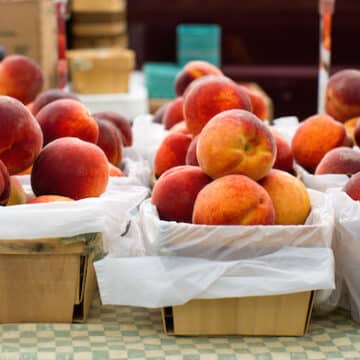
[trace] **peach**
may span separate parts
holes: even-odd
[[[98,119],[97,123],[99,127],[99,137],[97,143],[98,146],[103,150],[109,161],[111,163],[117,166],[121,164],[122,158],[122,139],[121,134],[113,123],[105,120]]]
[[[350,196],[353,200],[358,201],[360,200],[360,171],[352,176],[351,177],[345,185],[343,190]]]
[[[98,197],[105,191],[109,177],[109,168],[107,159],[105,154],[97,145],[72,137],[57,139],[45,146],[34,163],[31,178],[31,184],[33,191],[36,196],[45,195],[57,195],[69,197],[76,200],[88,197]]]
[[[13,205],[18,205],[26,203],[27,199],[26,193],[25,192],[20,182],[16,176],[11,176],[10,179],[10,195],[8,201],[6,205],[8,206]]]
[[[276,153],[276,159],[273,168],[285,171],[291,173],[293,172],[293,156],[291,148],[288,142],[287,141],[279,132],[272,128],[271,131],[274,137],[276,145],[277,152]]]
[[[72,93],[59,89],[48,89],[48,90],[41,92],[35,99],[32,105],[31,112],[35,115],[45,106],[48,104],[57,100],[64,99],[70,99],[78,101],[80,101],[76,95]]]
[[[169,102],[166,103],[162,105],[162,106],[158,108],[154,114],[152,122],[153,121],[155,123],[163,124],[163,117],[167,108],[169,104]]]
[[[4,163],[8,170],[10,175],[16,174],[28,168],[34,161],[40,152],[43,142],[43,138],[40,126],[28,109],[20,102],[13,98],[5,96],[0,96],[0,158]]]
[[[162,142],[159,147],[155,155],[154,162],[154,172],[156,177],[158,177],[167,170],[173,167],[181,165],[185,165],[185,159],[188,148],[192,140],[190,136],[178,132],[174,132],[167,135]]]
[[[201,189],[206,185],[212,181],[199,167],[189,166],[177,166],[163,173],[155,184],[152,193],[152,203],[156,206],[161,220],[184,222],[191,223],[192,219],[193,208],[196,197]]]
[[[331,76],[328,82],[326,90],[326,99],[325,104],[326,112],[335,119],[339,121],[344,122],[349,119],[360,115],[360,70],[346,69],[338,72]]]
[[[31,166],[20,172],[15,175],[30,175],[32,171],[32,164]]]
[[[344,122],[345,129],[348,137],[353,140],[354,138],[354,133],[355,127],[357,123],[360,118],[360,115],[359,117],[355,117],[348,120]]]
[[[354,129],[353,138],[356,145],[359,146],[360,144],[360,122],[357,122]]]
[[[197,159],[197,156],[196,152],[198,139],[199,135],[197,135],[197,136],[193,138],[188,148],[185,160],[186,165],[188,165],[199,166],[199,163]]]
[[[42,89],[44,81],[44,77],[41,68],[32,60],[28,57],[20,55],[10,55],[5,57],[0,64],[0,95],[6,95],[17,99],[25,104],[32,102]]]
[[[221,225],[274,225],[275,213],[273,205],[269,195],[261,186],[251,179],[246,176],[240,175],[228,175],[215,180],[203,188],[199,193],[195,201],[193,213],[193,224]]]
[[[68,197],[55,195],[43,195],[41,196],[35,197],[27,202],[27,204],[35,204],[53,202],[66,202],[73,201],[75,200]]]
[[[7,169],[4,163],[0,160],[0,205],[6,205],[8,201],[10,194],[10,186],[11,188],[10,181],[10,177]]]
[[[133,137],[132,134],[132,129],[130,124],[128,120],[123,116],[115,112],[112,112],[108,111],[106,112],[100,112],[93,114],[93,115],[96,120],[101,119],[106,120],[111,122],[118,128],[122,135],[122,142],[124,146],[124,147],[128,147],[132,146]]]
[[[99,129],[97,124],[83,104],[78,101],[70,99],[61,99],[50,103],[42,108],[37,114],[36,117],[41,127],[44,137],[44,145],[45,145],[56,139],[63,137],[75,137],[89,142],[96,143],[99,135]]]
[[[338,147],[328,152],[322,159],[318,165],[315,172],[316,175],[327,174],[342,174],[351,175],[356,173],[360,171],[360,152],[347,147]]]
[[[241,89],[245,91],[249,97],[251,103],[252,111],[260,120],[264,120],[269,119],[270,115],[270,111],[267,100],[261,92],[252,88],[248,87],[250,86],[239,85]]]
[[[209,75],[222,76],[223,74],[220,69],[210,63],[203,61],[189,61],[184,67],[177,75],[175,81],[175,89],[177,96],[182,96],[189,84],[198,78]]]
[[[266,190],[270,197],[274,206],[275,212],[275,225],[299,225],[304,224],[310,212],[311,208],[310,197],[304,184],[300,180],[286,172],[276,169],[272,169],[264,178],[259,181],[259,184]]]
[[[192,136],[192,135],[188,129],[185,121],[184,120],[180,122],[171,127],[170,132],[179,132],[187,135]]]
[[[114,177],[122,177],[126,176],[119,168],[110,163],[108,164],[109,166],[109,176]]]
[[[313,173],[321,160],[327,152],[336,147],[347,145],[349,140],[346,134],[345,128],[343,124],[336,121],[331,116],[323,114],[318,114],[310,117],[300,124],[295,133],[291,145],[294,158],[296,162],[309,171]]]
[[[193,135],[197,135],[212,117],[223,111],[231,109],[242,109],[251,111],[251,104],[247,93],[231,80],[225,77],[207,76],[199,79],[192,83],[191,87],[184,97],[183,110],[186,123],[189,130]]]
[[[169,129],[173,127],[176,124],[183,121],[184,120],[183,109],[183,97],[179,97],[174,100],[170,102],[165,111],[163,118],[163,122],[165,129]]]
[[[244,110],[227,110],[213,117],[203,129],[199,136],[197,147],[197,158],[200,166],[211,178],[218,178],[225,175],[236,174],[246,175],[255,180],[259,180],[267,174],[272,167],[274,163],[276,155],[276,146],[273,136],[268,128],[253,114]]]

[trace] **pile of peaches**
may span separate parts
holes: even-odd
[[[223,75],[219,69],[205,62],[195,61],[187,64],[177,77],[175,86],[178,97],[173,101],[167,104],[156,113],[153,121],[162,122],[169,132],[160,145],[155,156],[153,167],[156,179],[152,194],[152,203],[156,206],[161,220],[212,225],[291,225],[304,224],[311,209],[310,197],[304,185],[293,173],[293,152],[287,141],[264,122],[269,111],[265,98],[261,93],[239,85]]]
[[[5,58],[0,64],[0,205],[8,205],[54,201],[68,201],[100,196],[105,190],[110,176],[125,176],[118,167],[122,160],[122,148],[132,145],[132,130],[127,119],[114,112],[106,112],[91,114],[75,95],[58,89],[53,89],[41,92],[44,78],[40,67],[27,57],[12,55]],[[35,198],[28,199],[16,175],[31,174],[31,185]]]

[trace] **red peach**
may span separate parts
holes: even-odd
[[[31,178],[31,184],[33,191],[36,196],[45,195],[57,195],[69,197],[76,200],[88,197],[98,197],[105,191],[109,177],[109,168],[107,159],[105,154],[97,145],[72,137],[67,137],[55,140],[44,147],[39,156],[34,163]]]
[[[344,189],[343,189],[353,200],[358,201],[360,200],[360,171],[352,176],[351,177],[345,185]]]
[[[94,143],[97,142],[99,134],[99,129],[97,124],[83,104],[78,101],[70,99],[61,99],[50,103],[42,108],[37,114],[36,117],[42,129],[44,137],[44,145],[45,145],[56,139],[63,137],[76,137],[80,139]]]
[[[6,205],[8,201],[10,194],[10,177],[7,169],[3,162],[0,159],[0,205]]]
[[[73,201],[75,200],[68,197],[55,195],[43,195],[41,196],[35,197],[27,202],[27,204],[35,204],[53,202],[66,202]]]
[[[360,116],[356,116],[358,117],[355,117],[345,121],[344,124],[346,132],[348,137],[353,140],[354,138],[354,133],[355,127],[358,121],[359,119],[360,121]]]
[[[199,135],[198,135],[192,139],[192,142],[191,142],[187,151],[185,162],[187,166],[188,165],[199,166],[199,163],[197,159],[196,151],[198,139]]]
[[[27,197],[23,187],[22,186],[20,182],[16,176],[11,176],[10,179],[10,195],[8,201],[6,205],[8,206],[13,205],[18,205],[26,203]]]
[[[109,121],[113,123],[120,131],[122,135],[122,142],[124,146],[124,147],[128,147],[132,146],[133,137],[132,134],[132,129],[130,124],[128,120],[123,116],[115,112],[105,111],[107,112],[100,112],[93,114],[93,116],[97,121],[97,119],[101,119]]]
[[[199,136],[197,147],[197,158],[201,168],[212,178],[218,178],[225,175],[236,174],[246,175],[255,180],[259,180],[267,174],[273,166],[276,155],[276,146],[273,136],[267,126],[253,114],[244,110],[227,110],[213,117],[203,129]]]
[[[246,92],[250,99],[252,110],[252,111],[260,120],[264,120],[269,119],[270,115],[270,110],[268,105],[267,100],[261,92],[252,88],[250,88],[247,86],[239,85],[241,89],[242,89]]]
[[[167,108],[169,104],[169,102],[166,103],[162,105],[162,106],[158,108],[154,114],[152,122],[162,124],[163,122],[163,117]]]
[[[170,169],[162,174],[155,184],[152,193],[152,203],[156,206],[161,220],[184,222],[191,223],[193,208],[196,197],[201,189],[206,185],[212,181],[199,167],[187,166],[179,166]]]
[[[112,177],[122,177],[126,176],[119,168],[110,163],[109,164],[109,176]]]
[[[192,135],[188,129],[185,121],[181,121],[173,126],[169,131],[170,132],[179,132],[187,135],[192,136]]]
[[[42,146],[43,138],[40,126],[28,109],[20,102],[13,98],[5,96],[0,96],[0,158],[4,163],[11,175],[19,173],[29,167],[34,161],[38,155]]]
[[[41,90],[44,82],[44,77],[41,69],[33,60],[28,57],[20,55],[8,55],[0,64],[0,95],[6,95],[17,99],[25,104],[32,102]]]
[[[163,118],[163,123],[165,127],[165,129],[169,129],[173,127],[174,125],[183,121],[184,120],[183,109],[183,99],[182,97],[178,97],[178,98],[170,102],[165,111]]]
[[[193,135],[197,135],[211,118],[221,112],[231,109],[242,109],[251,111],[251,104],[248,95],[235,83],[231,80],[225,77],[207,76],[199,79],[193,82],[189,90],[184,98],[183,110],[186,123],[189,130]]]
[[[251,179],[246,176],[240,175],[229,175],[220,178],[205,186],[199,193],[195,201],[193,216],[193,224],[221,225],[270,225],[274,224],[275,214],[273,205],[269,195],[261,186]]]
[[[291,173],[294,171],[293,166],[293,156],[291,148],[289,144],[286,140],[279,132],[272,128],[271,127],[271,131],[274,137],[276,145],[277,150],[276,155],[276,159],[273,168],[285,171]]]

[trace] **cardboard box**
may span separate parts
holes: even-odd
[[[82,37],[78,36],[72,38],[72,45],[74,49],[98,48],[118,47],[123,48],[127,48],[128,44],[128,37],[125,33],[120,35],[110,36]]]
[[[12,54],[20,54],[28,56],[35,60],[39,64],[43,71],[45,76],[45,88],[55,87],[57,84],[57,30],[55,11],[52,0],[18,0],[16,1],[6,0],[0,2],[0,46],[4,47],[7,55]]]
[[[102,1],[96,0],[72,0],[72,4],[71,6],[73,12],[124,12],[126,8],[127,2],[126,0],[100,0]]]
[[[93,241],[98,241],[102,238],[100,234],[85,234],[64,240],[60,238],[25,240],[0,240],[0,323],[22,323],[26,322],[39,323],[60,323],[82,322],[87,319],[88,314],[96,287],[96,279],[93,264],[94,252],[87,248],[86,241],[91,237]]]
[[[311,315],[313,299],[313,292],[303,292],[283,295],[256,297],[230,298],[220,299],[198,299],[192,300],[185,304],[180,306],[167,307],[162,309],[162,316],[165,333],[169,335],[183,335],[187,336],[206,335],[236,335],[269,336],[301,336],[305,334],[309,326]]]
[[[68,51],[68,57],[70,65],[70,69],[73,91],[82,94],[118,93],[127,93],[129,88],[129,80],[130,74],[134,67],[135,63],[135,55],[133,51],[126,49],[112,48],[106,49],[81,49]]]

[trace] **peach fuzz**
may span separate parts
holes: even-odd
[[[168,106],[170,102],[167,102],[158,108],[155,112],[153,116],[153,118],[152,122],[155,123],[162,124],[163,122],[163,117]]]
[[[201,189],[206,185],[212,181],[199,167],[189,166],[178,166],[164,172],[156,182],[153,189],[152,196],[152,203],[156,206],[161,220],[184,222],[191,223],[193,208],[196,197]]]
[[[273,205],[269,195],[261,186],[251,179],[246,176],[240,175],[228,175],[215,180],[203,188],[199,193],[195,201],[193,213],[193,224],[221,225],[274,225],[275,213]]]
[[[8,201],[10,194],[10,186],[11,188],[10,181],[10,177],[6,167],[2,161],[0,159],[0,206],[2,205],[6,205]]]
[[[26,203],[27,199],[26,193],[25,192],[20,182],[16,176],[11,176],[10,179],[10,195],[8,201],[6,205],[8,206],[13,205],[18,205]]]
[[[68,137],[58,139],[45,146],[34,163],[31,178],[31,184],[33,191],[36,196],[47,195],[57,195],[69,197],[76,200],[88,197],[98,197],[105,191],[109,177],[109,168],[107,159],[105,153],[96,145],[76,138]]]
[[[181,165],[185,165],[185,159],[188,148],[192,140],[190,136],[178,132],[174,132],[167,135],[162,142],[159,147],[155,155],[154,162],[154,172],[156,177],[159,177],[162,173],[171,168],[177,166]]]
[[[191,142],[187,151],[185,162],[187,166],[188,165],[199,166],[199,161],[198,163],[196,152],[198,139],[199,135],[197,135],[197,136],[193,138]]]
[[[300,180],[286,172],[280,170],[272,169],[267,176],[260,180],[259,184],[266,190],[270,197],[274,206],[275,212],[275,225],[299,225],[304,224],[310,212],[311,208],[310,198],[305,186]]]
[[[100,119],[112,122],[118,129],[121,133],[122,137],[122,142],[124,147],[128,147],[132,146],[133,139],[131,126],[128,120],[123,116],[115,112],[107,111],[105,112],[98,112],[92,115],[96,120]]]
[[[356,150],[346,147],[338,147],[328,152],[322,159],[318,165],[315,172],[316,175],[327,174],[342,174],[351,175],[356,173],[360,171],[360,152]]]
[[[291,145],[294,158],[297,163],[312,173],[313,173],[321,160],[327,152],[334,148],[347,145],[349,142],[344,125],[328,115],[321,114],[319,115],[315,115],[308,118],[300,124],[295,133]]]
[[[191,61],[187,63],[184,67],[177,75],[175,81],[175,89],[177,96],[183,95],[189,84],[195,80],[201,77],[209,75],[219,76],[223,76],[222,71],[218,68],[210,63],[204,61],[194,60],[196,61]]]
[[[360,172],[355,174],[348,180],[348,181],[345,185],[343,191],[347,193],[353,200],[358,201],[360,200]]]
[[[72,93],[64,91],[64,90],[53,88],[54,89],[49,89],[40,93],[35,99],[33,103],[32,102],[31,112],[35,115],[45,106],[48,104],[57,100],[64,99],[70,99],[78,101],[80,101],[76,95]]]
[[[225,77],[207,76],[199,79],[193,82],[189,90],[184,97],[183,110],[186,123],[189,130],[193,135],[197,135],[211,118],[221,112],[231,109],[242,109],[251,111],[251,104],[247,93],[231,80]]]
[[[97,122],[99,129],[99,135],[98,139],[97,144],[104,152],[107,157],[109,162],[117,166],[121,164],[122,158],[122,139],[121,134],[113,123],[105,120],[98,119]]]
[[[109,166],[109,176],[114,177],[122,177],[126,176],[119,168],[110,163],[108,164]]]
[[[293,168],[293,163],[294,161],[292,151],[290,145],[287,141],[279,132],[272,128],[271,127],[271,131],[274,137],[276,145],[277,152],[276,153],[276,159],[273,168],[285,171],[291,173],[294,171]]]
[[[163,122],[165,129],[169,129],[173,127],[174,125],[183,121],[184,120],[183,109],[183,97],[179,97],[169,103],[164,113],[163,118]]]
[[[44,77],[41,69],[33,60],[28,57],[20,55],[9,55],[4,58],[0,65],[0,95],[4,95],[13,97],[25,104],[32,102],[42,89],[44,81]]]
[[[187,135],[192,136],[188,129],[185,121],[181,121],[173,126],[169,131],[170,132],[179,132]]]
[[[35,197],[27,202],[27,204],[35,204],[53,202],[70,202],[75,200],[68,197],[55,195],[43,195],[41,196]]]
[[[99,129],[97,124],[83,104],[77,101],[70,99],[61,99],[50,103],[42,108],[37,114],[36,117],[41,127],[44,138],[44,146],[56,139],[64,137],[76,137],[85,141],[96,143],[99,135]]]
[[[43,141],[43,137],[41,129],[37,121],[26,107],[20,102],[13,98],[5,96],[0,96],[0,160],[2,160],[7,168],[10,175],[16,174],[28,168],[34,161],[38,155],[42,147]]]
[[[353,117],[360,116],[360,70],[347,69],[338,72],[331,76],[327,84],[326,93],[326,99],[325,104],[326,112],[336,120],[342,122],[344,122]]]
[[[229,110],[221,113],[212,118],[200,133],[197,145],[197,158],[201,168],[212,178],[218,178],[225,175],[235,174],[239,174],[248,176],[254,180],[258,180],[265,176],[273,166],[276,155],[276,147],[274,138],[267,126],[253,114],[244,110]]]
[[[252,111],[260,120],[264,120],[269,119],[270,113],[269,105],[268,104],[267,100],[261,92],[259,91],[244,85],[239,85],[239,87],[245,91],[249,97],[251,103]]]

